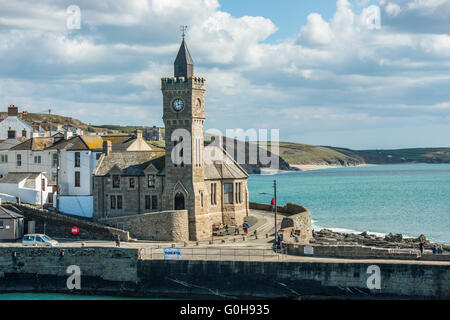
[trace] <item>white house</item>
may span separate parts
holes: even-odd
[[[19,108],[11,104],[8,108],[8,115],[5,119],[0,122],[0,139],[13,139],[18,137],[31,138],[33,135],[33,128],[30,124],[23,120],[19,116],[18,109]]]
[[[19,140],[15,139],[6,139],[6,140],[0,143],[0,178],[1,178],[9,172],[8,165],[8,158],[9,160],[8,153],[9,149],[21,143]]]
[[[54,183],[45,175],[41,173],[32,173],[28,172],[26,173],[9,173],[0,179],[0,198],[11,201],[11,197],[20,198],[20,202],[38,205],[42,205],[53,202]]]

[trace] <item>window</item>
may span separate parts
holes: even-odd
[[[115,195],[111,195],[110,198],[111,202],[110,200],[110,205],[111,209],[115,209],[116,207],[116,197]]]
[[[12,139],[16,138],[16,131],[14,130],[8,130],[8,139]]]
[[[200,191],[200,204],[202,208],[203,206],[203,193],[204,192]]]
[[[224,203],[229,204],[233,203],[233,184],[231,183],[225,183],[224,186]]]
[[[3,221],[0,221],[0,229],[3,229],[4,228]]]
[[[80,182],[81,184],[80,177],[80,173],[79,171],[75,171],[75,187],[80,187]]]
[[[16,166],[20,167],[22,163],[21,160],[21,154],[17,154],[16,157]]]
[[[41,162],[41,156],[34,156],[34,163],[36,164],[40,164]]]
[[[117,209],[122,209],[122,197],[121,195],[117,195]]]
[[[113,188],[120,188],[120,176],[118,175],[113,175],[112,180],[113,178]]]
[[[75,152],[75,167],[80,167],[80,152]]]
[[[148,187],[150,188],[154,188],[155,186],[155,176],[153,175],[149,175],[148,178]]]
[[[211,205],[217,205],[217,185],[216,183],[212,183],[211,186]]]
[[[135,187],[135,178],[129,178],[129,187],[130,189],[134,189]]]
[[[54,153],[52,155],[52,167],[55,167],[53,168],[57,167],[58,159],[58,154]]]
[[[241,203],[241,185],[242,183],[240,182],[238,183],[236,183],[235,188],[235,199],[236,203]]]
[[[152,195],[152,204],[151,209],[153,210],[157,210],[158,208],[158,200],[156,195]]]
[[[1,163],[7,163],[8,161],[8,156],[6,155],[1,155],[0,160]]]
[[[26,137],[27,136],[27,132],[24,128],[24,130],[22,130],[22,137]]]
[[[151,201],[150,195],[146,195],[145,198],[145,209],[151,209],[151,203],[150,199]]]

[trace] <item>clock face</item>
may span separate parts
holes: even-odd
[[[178,98],[174,100],[172,104],[173,109],[178,112],[179,111],[180,111],[184,108],[184,104],[183,100],[182,100]]]
[[[196,111],[200,111],[201,107],[201,102],[199,98],[197,98],[195,103],[195,107]]]

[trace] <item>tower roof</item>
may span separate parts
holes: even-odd
[[[184,77],[186,78],[190,76],[193,76],[193,67],[194,63],[192,59],[188,49],[185,41],[183,37],[183,39],[181,45],[174,63],[174,76],[177,77]]]

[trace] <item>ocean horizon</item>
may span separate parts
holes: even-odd
[[[331,168],[307,171],[290,171],[273,174],[251,175],[249,179],[250,201],[255,202],[269,203],[273,196],[273,180],[277,179],[277,205],[284,205],[289,202],[297,203],[310,209],[315,230],[326,228],[337,232],[360,233],[364,231],[382,236],[389,233],[400,233],[405,237],[417,237],[422,233],[431,241],[450,244],[450,164],[399,164],[397,165],[385,165]]]

